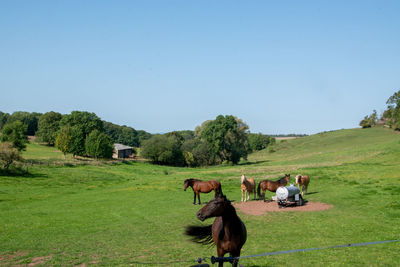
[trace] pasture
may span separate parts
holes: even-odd
[[[263,179],[278,179],[286,173],[291,173],[291,183],[294,183],[294,176],[300,173],[310,176],[311,180],[305,200],[318,201],[333,205],[330,210],[307,212],[271,212],[258,216],[248,215],[238,212],[247,229],[247,240],[241,252],[242,256],[275,251],[329,246],[374,241],[400,239],[400,135],[388,129],[379,128],[332,131],[278,143],[273,154],[267,149],[250,155],[248,160],[236,166],[228,165],[204,168],[179,168],[153,165],[141,162],[98,162],[77,160],[67,157],[66,164],[61,153],[53,149],[32,142],[22,156],[33,165],[28,166],[29,174],[20,176],[0,175],[0,266],[66,266],[86,266],[97,265],[120,266],[190,266],[197,257],[209,257],[216,254],[215,247],[202,246],[191,242],[183,233],[186,225],[207,225],[213,223],[212,219],[200,223],[195,214],[201,206],[193,204],[193,193],[191,188],[183,192],[183,181],[188,178],[207,180],[215,179],[221,181],[223,193],[235,203],[241,201],[240,178],[243,171],[248,178],[254,178],[257,183]],[[400,242],[361,247],[329,249],[265,257],[241,259],[239,263],[245,266],[275,266],[293,264],[304,266],[397,266],[400,261]],[[208,201],[215,195],[211,193],[201,195],[202,204]]]

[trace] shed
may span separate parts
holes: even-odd
[[[113,158],[127,158],[131,156],[133,151],[133,148],[122,144],[114,144],[114,151]]]

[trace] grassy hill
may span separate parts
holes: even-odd
[[[199,257],[209,257],[216,254],[215,246],[210,248],[191,243],[183,234],[184,227],[189,224],[207,225],[213,223],[210,219],[202,223],[196,219],[195,214],[200,207],[192,204],[194,194],[190,191],[183,192],[183,180],[192,177],[206,180],[217,179],[221,181],[224,193],[233,201],[240,202],[240,175],[244,173],[257,181],[267,178],[278,178],[288,172],[294,177],[297,173],[307,174],[312,178],[306,200],[324,202],[334,205],[331,210],[314,212],[281,212],[255,216],[238,213],[247,226],[248,238],[241,255],[250,255],[273,251],[317,247],[383,240],[400,239],[400,135],[386,128],[370,128],[333,131],[281,142],[274,147],[275,152],[261,151],[250,155],[248,160],[237,166],[222,166],[194,169],[156,166],[140,162],[99,162],[88,160],[65,159],[61,153],[55,149],[31,143],[23,155],[28,163],[29,174],[22,176],[0,175],[0,266],[29,265],[55,265],[188,266]],[[333,249],[246,259],[239,261],[245,266],[272,266],[294,264],[305,266],[372,265],[397,266],[400,261],[400,243],[391,243],[364,247]],[[213,194],[202,194],[202,203],[212,198]]]

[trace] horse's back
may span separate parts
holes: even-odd
[[[213,180],[209,180],[211,181],[203,181],[196,183],[195,187],[197,188],[195,189],[203,193],[208,193],[213,190],[219,190],[221,189],[221,185],[219,181]]]
[[[302,182],[306,187],[308,185],[310,180],[309,177],[310,176],[302,176]]]

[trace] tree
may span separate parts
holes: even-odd
[[[134,128],[126,126],[121,126],[108,122],[103,121],[105,132],[111,137],[114,142],[114,143],[118,143],[134,147],[138,147],[139,145],[139,140],[138,133]]]
[[[181,148],[182,142],[180,138],[178,138],[176,134],[171,134],[167,135],[156,135],[152,137],[144,142],[142,147],[141,154],[144,158],[150,159],[154,163],[163,165],[184,166],[185,164],[185,159]]]
[[[388,119],[388,123],[390,127],[395,129],[396,130],[400,130],[400,90],[396,92],[390,97],[389,98],[386,103],[388,106],[388,110],[384,116]]]
[[[63,127],[58,131],[58,133],[55,142],[56,147],[64,154],[64,158],[65,158],[66,154],[71,152],[72,142],[72,134],[71,127],[67,126]]]
[[[28,140],[24,133],[26,132],[26,126],[20,121],[15,121],[11,123],[8,123],[3,127],[2,132],[0,139],[3,142],[10,142],[18,151],[25,150]]]
[[[4,113],[0,111],[0,130],[2,129],[7,122],[9,117],[11,116],[7,113]]]
[[[113,153],[113,142],[111,138],[112,137],[110,137],[104,133],[99,131],[100,130],[95,130],[90,133],[85,142],[86,154],[97,159],[98,158],[111,158]]]
[[[249,145],[252,151],[258,151],[266,148],[268,145],[270,141],[270,137],[267,135],[262,134],[260,133],[256,134],[252,133],[249,133],[248,136],[249,141]]]
[[[67,126],[71,128],[72,136],[72,141],[70,153],[73,153],[74,157],[75,155],[84,156],[85,154],[85,140],[88,135],[94,130],[99,130],[100,132],[104,132],[103,123],[99,117],[94,113],[85,112],[79,111],[73,111],[68,115],[64,115],[60,122],[60,127],[67,127]]]
[[[37,113],[35,112],[31,113],[22,111],[18,111],[11,114],[7,122],[12,123],[10,122],[20,121],[26,126],[24,134],[27,135],[31,135],[31,136],[35,135],[38,128],[38,121],[41,115],[41,113]]]
[[[0,144],[0,162],[2,163],[2,167],[7,170],[8,170],[9,166],[15,161],[21,160],[20,152],[14,146],[13,148],[13,144],[9,142],[3,142],[1,143]]]
[[[376,125],[378,119],[376,110],[374,110],[372,114],[368,116],[365,116],[363,120],[361,121],[359,125],[363,128],[368,128],[372,127]]]
[[[83,135],[80,127],[76,126],[71,127],[69,126],[65,126],[60,129],[60,130],[57,135],[56,140],[56,147],[64,154],[64,158],[67,153],[72,153],[74,157],[77,155],[84,155],[85,153],[85,147],[81,145],[84,141]]]
[[[210,144],[212,153],[220,159],[220,161],[227,161],[236,164],[239,162],[241,157],[246,158],[249,150],[247,134],[248,127],[242,120],[230,115],[225,116],[219,115],[216,119],[205,124],[202,130],[200,130],[200,134],[201,138]]]
[[[62,115],[61,114],[56,112],[51,111],[42,115],[39,119],[38,126],[38,130],[36,134],[39,138],[41,141],[46,143],[50,146],[54,146],[57,135],[57,133],[60,127],[60,120],[62,119]]]

